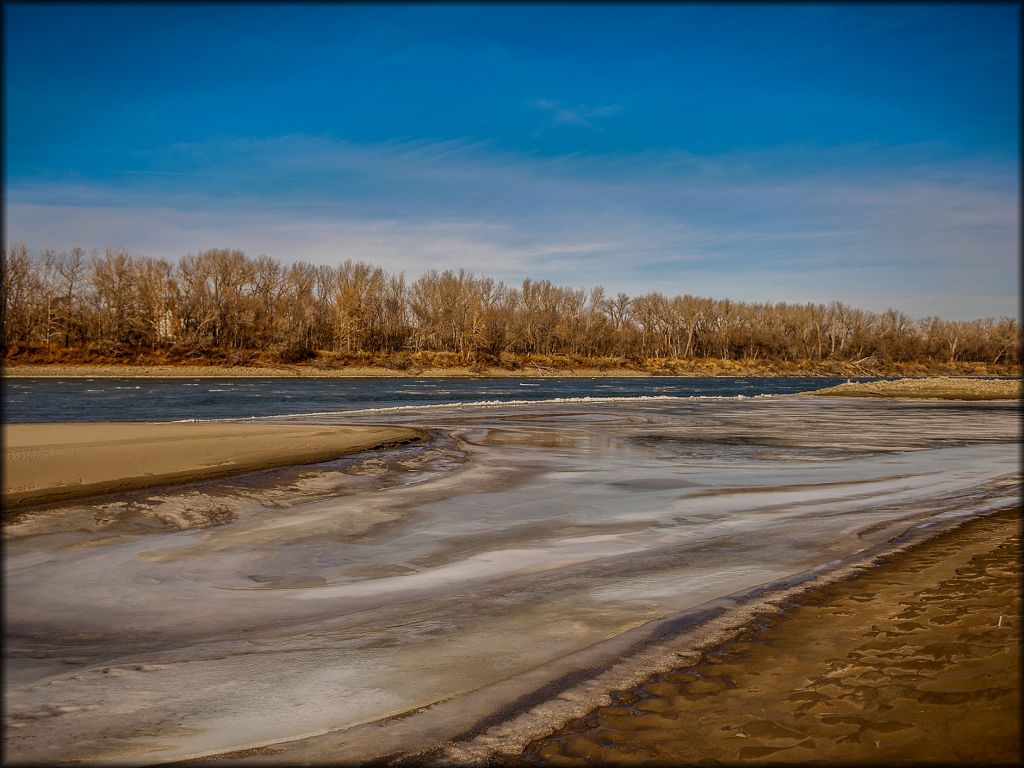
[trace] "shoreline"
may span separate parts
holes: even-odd
[[[865,368],[838,363],[833,365],[807,366],[792,363],[758,364],[742,361],[691,361],[679,366],[656,367],[652,369],[595,367],[559,368],[530,364],[513,370],[497,366],[473,370],[468,366],[411,368],[402,370],[370,366],[323,367],[308,364],[249,366],[201,365],[135,365],[5,364],[0,370],[1,378],[317,378],[619,378],[655,378],[670,377],[693,378],[729,377],[782,378],[790,377],[821,378],[929,377],[951,375],[959,377],[1020,377],[1020,372],[1001,368],[994,374],[984,364],[930,367],[918,364],[883,366]]]
[[[661,698],[660,704],[642,704],[627,716],[654,720],[637,724],[638,728],[678,729],[677,718],[694,719],[703,714],[700,701],[714,707],[717,697],[732,689],[732,676],[725,684],[708,684],[707,670],[741,644],[773,660],[751,670],[739,662],[725,670],[734,677],[750,674],[749,687],[771,706],[792,701],[819,701],[815,696],[789,695],[787,679],[764,681],[773,664],[783,664],[763,648],[770,634],[770,646],[786,645],[796,657],[811,648],[829,685],[836,674],[825,669],[838,649],[829,645],[832,616],[852,612],[847,632],[870,627],[877,642],[887,639],[876,623],[907,609],[908,603],[879,601],[874,593],[852,598],[848,596],[866,584],[885,586],[908,578],[905,571],[926,570],[959,577],[977,536],[992,528],[1001,528],[1004,538],[1021,531],[1021,508],[1017,506],[949,522],[928,531],[918,528],[891,541],[887,549],[872,548],[865,556],[819,576],[786,587],[751,591],[750,598],[667,641],[656,643],[611,668],[519,714],[425,753],[449,761],[516,765],[577,765],[623,760],[643,760],[690,764],[709,755],[728,765],[738,760],[779,761],[783,749],[808,746],[800,739],[791,739],[773,724],[750,729],[755,732],[732,738],[731,747],[764,747],[741,755],[727,752],[693,754],[658,752],[657,742],[668,736],[654,737],[644,753],[631,751],[629,739],[616,739],[618,751],[579,740],[598,726],[605,740],[612,717],[619,725],[626,709],[640,701]],[[874,667],[887,665],[883,648],[851,653],[849,667],[874,683]],[[1012,654],[1020,639],[1018,591],[1015,611],[1006,612],[993,626],[1007,631],[1006,647]],[[946,582],[925,579],[914,585],[925,592],[926,603]],[[819,610],[822,619],[797,625],[792,616],[803,610]],[[872,755],[853,752],[828,758],[834,761],[860,763]],[[1021,668],[1018,654],[1004,674],[1015,679]],[[908,756],[889,754],[875,760],[883,764]],[[1015,734],[1005,740],[1019,749],[1020,722]],[[1004,553],[1007,568],[1018,562],[1016,554]],[[813,760],[818,753],[811,751],[792,759]],[[1003,549],[1003,544],[981,547],[983,551]],[[670,690],[665,680],[683,690]],[[698,700],[693,712],[684,710]],[[1019,577],[1009,581],[1019,588]],[[959,658],[951,650],[947,659]]]
[[[355,452],[399,445],[425,438],[421,430],[402,427],[368,426],[328,426],[234,423],[123,422],[83,423],[3,424],[3,504],[9,510],[33,505],[192,481],[264,469],[322,462]],[[131,467],[134,474],[125,477],[124,467]]]
[[[726,642],[704,649],[697,661],[681,663],[630,688],[615,690],[607,703],[527,746],[518,760],[534,765],[559,765],[619,759],[693,762],[703,757],[730,764],[738,760],[861,762],[1017,763],[1020,759],[1019,691],[1013,683],[1020,674],[1020,507],[977,518],[879,559],[877,566],[784,600],[772,614],[755,617]],[[694,723],[682,739],[674,732],[678,719]]]
[[[260,366],[246,367],[238,366],[74,365],[21,365],[3,367],[2,378],[274,378],[478,378],[596,378],[619,377],[652,377],[656,374],[633,370],[580,369],[562,370],[538,369],[510,370],[498,368],[489,369],[484,373],[474,372],[467,368],[426,368],[413,371],[363,366],[351,366],[340,368],[325,368],[303,365]]]
[[[452,764],[536,765],[524,752],[537,742],[547,740],[596,710],[614,703],[612,693],[643,685],[653,677],[699,664],[709,656],[765,627],[784,620],[793,607],[814,601],[864,576],[888,578],[895,562],[920,559],[928,546],[938,546],[956,552],[962,539],[975,527],[993,520],[1010,519],[1015,530],[1020,529],[1020,507],[1006,507],[972,517],[925,522],[882,544],[871,547],[830,571],[805,573],[696,606],[681,617],[671,617],[609,641],[618,649],[617,659],[606,665],[601,647],[581,652],[580,670],[536,688],[522,687],[527,681],[506,680],[496,685],[521,690],[513,704],[471,724],[460,720],[460,713],[469,702],[441,701],[417,711],[396,713],[391,717],[325,733],[185,758],[167,763],[171,765],[328,764],[335,764],[341,755],[346,763],[385,761]],[[496,693],[487,687],[459,697],[486,700]],[[866,611],[890,606],[867,602],[855,606]],[[563,762],[541,764],[589,764],[590,759],[569,759]],[[603,764],[618,759],[614,753],[597,761]],[[384,740],[390,745],[386,753],[379,749]]]

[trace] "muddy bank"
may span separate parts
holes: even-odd
[[[375,377],[413,378],[455,377],[476,378],[517,378],[532,377],[565,378],[651,377],[666,376],[699,377],[717,376],[796,377],[804,376],[842,377],[956,375],[961,376],[1020,375],[1019,366],[972,363],[940,364],[902,363],[863,365],[841,361],[788,361],[711,359],[701,360],[680,360],[658,358],[639,361],[583,361],[566,363],[561,361],[520,361],[509,367],[498,365],[469,366],[417,364],[394,368],[383,365],[354,365],[306,363],[292,364],[217,365],[135,364],[6,363],[0,373],[5,378],[41,377],[134,378],[224,378],[228,377],[249,378],[342,378]]]
[[[697,662],[651,678],[640,686],[612,693],[612,703],[568,724],[560,733],[531,744],[517,763],[537,765],[572,765],[656,761],[680,764],[710,759],[726,763],[822,761],[849,763],[1016,763],[1020,761],[1020,509],[970,523],[951,533],[898,554],[865,573],[794,599],[780,615],[755,620],[736,640],[703,654]]]
[[[400,370],[373,366],[320,367],[313,364],[242,366],[205,365],[84,365],[33,364],[4,366],[3,373],[4,378],[40,377],[137,378],[345,378],[378,377],[396,378],[481,377],[513,378],[534,377],[640,377],[653,375],[645,371],[621,368],[550,369],[546,367],[530,366],[514,370],[499,368],[471,369],[467,367],[431,367]]]
[[[1011,380],[1003,379],[998,380],[955,377],[933,377],[929,378],[909,378],[890,381],[862,382],[850,382],[827,388],[804,393],[819,396],[914,398],[962,400],[990,400],[1021,399],[1022,385],[1020,379]]]

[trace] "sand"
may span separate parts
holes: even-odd
[[[959,400],[991,400],[1020,399],[1022,394],[1022,383],[1020,379],[985,379],[954,377],[934,377],[930,378],[907,378],[890,381],[881,381],[860,383],[850,382],[827,388],[804,393],[819,396],[914,398]]]
[[[349,453],[412,441],[423,437],[419,430],[402,427],[221,423],[84,423],[4,424],[3,429],[3,501],[6,508],[167,484],[272,467],[321,462]]]
[[[820,761],[843,764],[939,763],[960,764],[1020,763],[1020,511],[1016,510],[969,523],[956,531],[892,556],[879,566],[844,582],[811,591],[793,601],[782,614],[751,623],[737,639],[704,654],[696,663],[651,677],[641,686],[612,693],[612,703],[568,724],[560,733],[529,745],[519,762],[541,765],[659,762],[669,764]]]

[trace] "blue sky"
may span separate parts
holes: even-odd
[[[1019,10],[1015,5],[386,5],[5,5],[5,12],[5,237],[35,249],[117,246],[168,259],[209,247],[239,247],[254,255],[326,263],[361,258],[414,277],[426,269],[463,267],[512,282],[530,276],[575,286],[773,301],[845,301],[877,311],[893,305],[916,317],[935,314],[956,318],[1018,314]]]

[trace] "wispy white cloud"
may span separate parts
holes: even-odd
[[[368,260],[413,277],[427,269],[465,268],[513,281],[529,275],[573,285],[604,285],[611,290],[683,292],[751,300],[824,301],[837,298],[880,310],[890,306],[963,317],[1011,314],[1017,310],[1017,169],[991,164],[872,166],[872,148],[852,149],[841,167],[821,161],[824,150],[703,157],[674,152],[549,158],[500,152],[480,142],[394,142],[364,146],[322,137],[288,136],[264,140],[225,140],[170,147],[104,179],[7,184],[4,231],[34,248],[119,245],[166,259],[213,246],[230,246],[287,260],[336,263],[347,258]],[[931,304],[933,296],[948,296],[948,303]]]
[[[13,238],[65,250],[76,244],[125,247],[151,256],[172,259],[210,247],[237,247],[251,254],[269,254],[287,261],[303,260],[334,265],[346,259],[366,260],[414,276],[430,269],[464,268],[511,281],[560,273],[569,283],[592,282],[592,267],[611,275],[622,253],[632,253],[637,264],[657,265],[665,233],[656,230],[644,232],[629,226],[592,227],[589,233],[570,232],[555,228],[532,229],[512,223],[450,218],[354,218],[320,213],[297,216],[289,211],[274,212],[240,209],[185,210],[169,206],[61,205],[38,203],[10,203],[5,211]]]
[[[567,105],[559,101],[543,98],[530,100],[529,105],[537,109],[553,113],[552,122],[557,125],[571,125],[583,127],[593,127],[593,120],[610,117],[619,114],[623,109],[618,105],[611,105],[595,107],[583,104]]]

